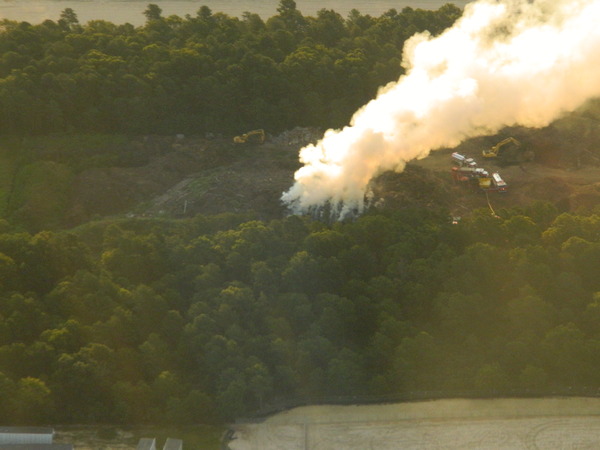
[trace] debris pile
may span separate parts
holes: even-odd
[[[278,135],[271,138],[271,142],[277,145],[292,147],[296,148],[305,146],[311,143],[315,143],[323,136],[323,131],[317,128],[295,127],[294,129],[285,131]]]

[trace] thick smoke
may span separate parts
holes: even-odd
[[[600,0],[481,0],[467,6],[462,18],[451,28],[435,39],[426,34],[415,35],[406,43],[403,58],[406,75],[381,89],[377,97],[354,114],[350,125],[341,130],[328,130],[320,142],[301,149],[300,160],[305,165],[296,172],[294,185],[281,198],[294,212],[301,213],[327,205],[332,207],[335,215],[341,218],[349,213],[363,210],[369,181],[381,172],[389,170],[402,171],[407,161],[426,157],[432,149],[454,147],[467,138],[495,133],[505,126],[520,125],[531,127],[543,127],[565,112],[574,110],[588,99],[600,94]]]

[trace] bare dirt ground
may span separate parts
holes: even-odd
[[[536,201],[546,201],[556,205],[559,211],[574,212],[591,209],[600,203],[600,168],[593,160],[581,165],[574,154],[567,154],[558,159],[551,149],[547,150],[542,147],[536,148],[538,157],[535,162],[527,162],[520,165],[500,166],[494,162],[485,160],[481,154],[481,147],[470,142],[457,149],[462,153],[475,159],[479,166],[491,172],[499,172],[508,186],[508,191],[504,193],[491,192],[488,196],[451,181],[450,176],[452,149],[434,151],[427,157],[421,160],[410,162],[406,172],[420,170],[429,175],[428,191],[437,193],[441,200],[437,203],[445,206],[455,215],[459,216],[467,214],[475,208],[488,208],[488,201],[496,209],[526,206]],[[388,190],[382,197],[390,194]],[[431,174],[436,175],[435,179],[431,178]]]
[[[381,405],[341,406],[312,406],[296,408],[273,416],[260,423],[235,425],[233,439],[229,444],[230,450],[309,449],[480,449],[600,449],[600,398],[549,398],[545,399],[483,399],[477,400],[457,399]]]
[[[253,211],[262,219],[280,218],[286,212],[280,201],[281,194],[293,184],[293,175],[298,166],[298,151],[304,142],[285,142],[272,139],[263,145],[235,145],[228,139],[187,138],[180,143],[173,144],[168,137],[158,137],[149,143],[133,142],[142,148],[141,152],[151,152],[152,156],[142,164],[126,167],[103,167],[86,170],[77,175],[73,187],[73,195],[67,213],[67,223],[74,225],[102,216],[121,215],[180,217],[191,217],[197,214],[241,213]],[[161,146],[157,151],[152,146],[155,140]]]
[[[323,135],[320,130],[296,129],[269,138],[264,145],[236,145],[226,138],[212,140],[190,138],[174,143],[165,137],[134,143],[152,156],[144,163],[136,166],[96,168],[84,171],[77,176],[67,217],[70,224],[75,225],[100,216],[125,214],[146,216],[189,217],[199,214],[239,213],[250,212],[265,220],[280,218],[288,213],[280,200],[282,193],[291,187],[295,170],[299,169],[298,154],[303,145],[317,140]],[[525,206],[539,200],[554,203],[560,211],[575,212],[594,208],[600,201],[600,148],[595,146],[600,140],[600,127],[598,133],[574,142],[573,136],[554,130],[511,130],[535,155],[535,161],[513,166],[502,167],[482,157],[482,150],[497,142],[502,136],[470,139],[455,149],[434,150],[427,158],[410,162],[402,174],[387,172],[372,181],[373,207],[394,209],[414,206],[418,207],[445,208],[454,216],[466,216],[474,209],[492,207],[496,209]],[[480,166],[491,172],[498,171],[509,186],[507,193],[483,193],[452,182],[450,155],[454,150],[476,159]]]

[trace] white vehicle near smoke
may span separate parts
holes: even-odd
[[[492,181],[494,188],[500,192],[506,192],[508,187],[507,183],[502,179],[499,173],[493,173],[492,176]]]
[[[477,165],[476,161],[472,158],[468,158],[465,156],[457,152],[453,152],[451,156],[453,162],[457,164],[461,167],[476,167]]]

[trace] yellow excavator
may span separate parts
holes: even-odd
[[[520,141],[519,141],[513,137],[508,137],[495,145],[488,150],[484,149],[482,153],[485,158],[493,158],[502,164],[520,164],[520,163],[533,160],[534,155],[532,151],[524,149]]]
[[[264,144],[266,136],[264,129],[256,129],[258,130],[253,130],[241,135],[233,137],[233,142],[237,144],[244,144],[249,143]]]

